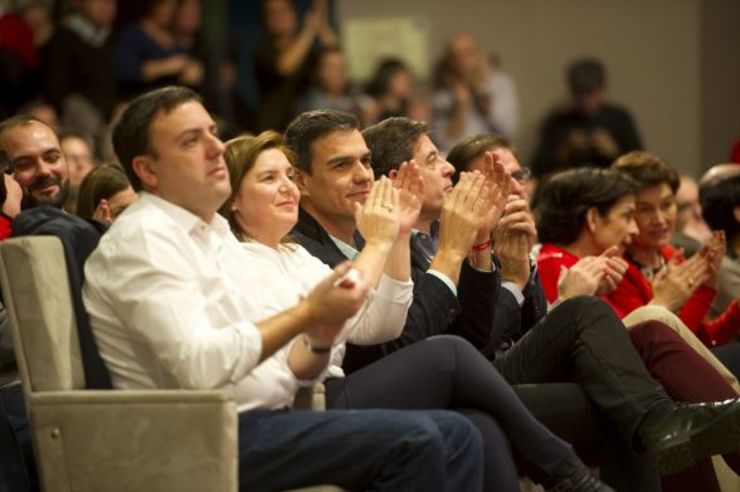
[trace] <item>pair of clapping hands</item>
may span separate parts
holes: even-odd
[[[488,153],[483,172],[462,173],[459,182],[446,197],[440,215],[440,248],[450,248],[467,255],[476,240],[488,241],[507,206],[507,199],[510,189],[510,175],[493,153]],[[393,242],[400,235],[405,236],[418,220],[424,197],[424,184],[417,164],[412,160],[401,165],[394,180],[390,180],[384,176],[374,183],[364,204],[355,204],[355,218],[358,229],[367,243]]]
[[[569,268],[561,266],[558,282],[558,300],[564,300],[579,295],[608,295],[617,288],[628,268],[627,262],[623,259],[617,246],[612,246],[598,256],[584,256],[574,265]]]
[[[685,260],[680,249],[663,268],[657,273],[652,281],[653,298],[652,303],[661,305],[673,311],[679,309],[693,294],[701,286],[715,287],[716,275],[719,269],[726,247],[724,231],[715,231],[702,249],[690,258]]]

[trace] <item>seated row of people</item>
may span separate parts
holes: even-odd
[[[518,473],[559,490],[610,490],[590,475],[570,444],[585,440],[577,425],[548,430],[548,392],[538,385],[526,406],[519,400],[517,384],[578,381],[578,394],[598,419],[622,469],[602,478],[612,486],[656,486],[656,476],[627,461],[635,453],[649,457],[664,474],[700,463],[687,473],[709,466],[706,455],[720,453],[738,471],[740,404],[731,374],[683,339],[694,335],[647,314],[628,331],[609,305],[573,287],[548,314],[541,278],[528,259],[537,234],[527,202],[526,175],[507,146],[449,154],[466,156],[453,165],[440,156],[422,123],[394,117],[362,131],[356,117],[335,111],[304,112],[289,125],[284,139],[272,132],[222,143],[198,96],[186,88],[164,88],[137,98],[124,112],[113,134],[116,153],[139,197],[114,223],[86,264],[85,302],[101,353],[117,388],[223,388],[238,402],[240,411],[240,479],[242,488],[287,488],[331,481],[346,488],[517,489]],[[28,145],[44,126],[37,121],[18,119],[0,126],[0,143],[19,173],[19,182],[36,203],[59,204],[62,176],[51,171],[55,145]],[[286,412],[298,386],[325,381],[328,412]],[[617,258],[604,259],[603,285],[615,284],[628,269]],[[318,452],[325,456],[322,466],[306,465]],[[455,166],[462,172],[454,185]],[[402,442],[419,444],[405,450]]]

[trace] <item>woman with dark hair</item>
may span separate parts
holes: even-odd
[[[509,440],[537,479],[560,490],[611,490],[591,477],[570,446],[556,437],[534,419],[493,366],[468,343],[456,337],[440,336],[413,344],[345,377],[341,368],[345,343],[320,349],[332,351],[331,366],[326,373],[327,405],[331,408],[453,408],[469,415],[482,431],[486,455],[485,490],[518,490],[517,474],[509,447]],[[285,240],[297,220],[299,192],[292,179],[291,153],[283,145],[279,133],[266,132],[256,137],[241,137],[227,143],[226,159],[232,182],[232,196],[221,209],[243,241],[250,266],[265,278],[263,291],[266,297],[274,296],[272,305],[266,304],[260,308],[267,311],[292,305],[331,270],[297,244]],[[398,305],[409,285],[409,247],[407,239],[396,241],[399,230],[420,209],[418,167],[405,164],[399,171],[400,191],[396,191],[385,176],[375,183],[363,207],[357,206],[359,228],[366,240],[366,246],[353,264],[377,285],[376,295],[345,328],[342,339],[353,343],[372,344],[395,331],[395,337],[401,333],[410,298]],[[386,260],[370,250],[389,241],[401,261]],[[482,181],[467,175],[460,190],[473,192]],[[397,298],[395,309],[381,309],[373,304]],[[400,325],[389,331],[388,325],[396,325],[398,308],[403,308]],[[377,258],[372,264],[366,261],[368,254]]]
[[[345,54],[339,47],[322,48],[316,55],[311,87],[298,104],[297,113],[320,109],[336,110],[354,114],[363,124],[367,124],[375,120],[376,106],[370,97],[355,90],[349,78]]]
[[[117,164],[106,163],[97,167],[84,178],[80,186],[77,200],[76,213],[79,217],[95,219],[105,223],[110,224],[132,203],[136,200],[137,196],[132,187],[123,169]]]
[[[677,313],[684,323],[709,347],[727,344],[740,333],[740,301],[733,302],[722,315],[710,321],[706,319],[711,303],[716,295],[716,275],[725,252],[725,243],[723,233],[717,233],[699,252],[684,262],[681,254],[670,245],[670,239],[676,222],[677,210],[675,196],[679,183],[678,175],[666,162],[656,155],[641,151],[635,151],[624,155],[615,161],[613,168],[634,180],[637,184],[635,212],[635,220],[638,230],[625,255],[629,265],[624,279],[616,290],[609,295],[610,302],[626,314],[643,305],[650,303],[662,305]]]
[[[391,117],[408,116],[413,94],[413,76],[408,67],[404,62],[396,58],[388,58],[381,61],[367,87],[368,94],[375,99],[378,109],[378,122]]]
[[[543,244],[538,257],[538,265],[547,299],[553,304],[562,293],[558,292],[558,285],[562,270],[575,265],[581,257],[599,257],[609,250],[609,255],[603,256],[601,260],[591,262],[588,271],[593,274],[593,281],[614,282],[614,276],[607,276],[607,258],[621,252],[624,243],[630,241],[631,234],[638,233],[633,219],[635,184],[629,179],[614,171],[584,168],[556,174],[543,186],[536,214],[538,235]],[[605,294],[606,285],[602,285],[600,293]],[[622,317],[626,314],[616,309]]]

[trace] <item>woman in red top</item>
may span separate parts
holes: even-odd
[[[675,194],[679,184],[678,175],[667,163],[655,155],[643,151],[627,153],[618,159],[613,167],[631,178],[637,185],[635,219],[639,230],[625,256],[630,266],[624,279],[615,291],[608,296],[611,303],[626,313],[652,301],[663,305],[676,312],[688,327],[706,344],[711,347],[726,344],[740,334],[740,306],[737,300],[717,319],[707,322],[706,317],[715,294],[715,278],[721,259],[724,255],[724,238],[719,234],[709,241],[702,251],[685,261],[669,243],[675,224],[677,212]]]

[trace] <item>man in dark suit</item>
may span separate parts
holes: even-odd
[[[458,173],[485,169],[487,159],[497,158],[511,176],[511,194],[505,209],[492,238],[496,256],[500,264],[503,289],[499,299],[493,328],[488,346],[484,350],[485,355],[492,359],[509,348],[535,325],[547,312],[547,301],[534,262],[530,260],[532,249],[538,238],[533,214],[529,206],[531,171],[521,165],[513,148],[506,138],[490,133],[470,136],[457,143],[450,151],[447,157]]]

